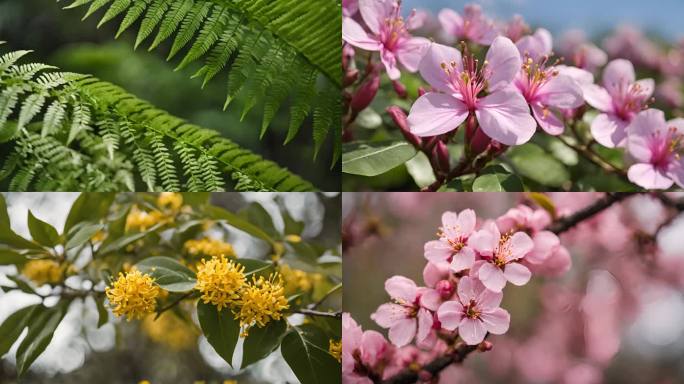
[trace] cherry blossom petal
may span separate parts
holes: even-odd
[[[464,103],[455,98],[448,95],[436,93],[426,93],[417,100],[412,106],[408,117],[408,121],[411,133],[423,137],[436,136],[454,130],[465,121],[468,115],[468,111]]]
[[[616,95],[620,93],[620,88],[635,82],[636,78],[633,64],[629,61],[624,59],[617,59],[610,62],[606,67],[603,73],[603,85],[611,95]]]
[[[408,317],[410,311],[406,307],[396,304],[391,303],[387,303],[379,306],[377,310],[370,316],[380,327],[387,328],[391,327],[399,321]]]
[[[671,165],[668,175],[680,188],[684,188],[684,160],[680,159]]]
[[[536,120],[539,125],[547,134],[555,136],[561,135],[564,132],[565,126],[564,122],[557,117],[556,113],[555,113],[544,106],[539,104],[533,104],[532,109],[534,116]]]
[[[421,308],[418,312],[417,318],[418,320],[418,327],[416,339],[419,342],[425,340],[428,336],[432,328],[433,322],[433,316],[431,312],[426,309]]]
[[[563,65],[558,65],[554,67],[560,75],[569,77],[575,81],[578,85],[593,84],[594,82],[594,75],[590,72],[586,70],[571,66]]]
[[[433,240],[425,243],[424,248],[424,257],[428,260],[432,262],[442,262],[446,261],[453,255],[454,251],[452,246],[445,242],[440,240]]]
[[[397,66],[397,59],[395,53],[389,50],[382,48],[381,51],[381,60],[385,68],[389,78],[392,80],[396,80],[400,78],[401,73]]]
[[[479,101],[478,109],[476,111],[477,119],[484,133],[491,138],[505,145],[520,145],[529,141],[535,132],[537,124],[535,120],[530,114],[528,105],[523,96],[516,90],[508,88],[489,95]]]
[[[541,231],[533,235],[534,248],[525,256],[525,260],[530,263],[539,264],[545,261],[555,250],[560,244],[560,240],[558,236],[552,232],[548,231]]]
[[[343,40],[352,45],[368,51],[377,51],[381,49],[382,43],[366,32],[363,27],[351,18],[345,17],[342,23],[342,34]]]
[[[655,88],[655,82],[654,80],[649,78],[650,79],[644,79],[636,81],[635,84],[640,88],[640,92],[639,92],[644,99],[648,99],[649,98],[653,95]]]
[[[591,125],[591,133],[595,140],[602,145],[611,148],[623,146],[627,138],[626,129],[629,123],[622,120],[613,114],[603,114],[599,114],[593,121]]]
[[[540,28],[532,35],[525,36],[516,42],[516,45],[523,60],[528,57],[535,61],[535,62],[544,56],[550,54],[552,49],[552,36],[548,30]]]
[[[464,307],[459,302],[455,301],[447,301],[442,304],[439,308],[437,312],[438,320],[440,321],[442,328],[452,331],[456,329],[462,320],[463,316]]]
[[[458,218],[458,213],[449,211],[447,211],[442,214],[441,220],[442,224],[442,230],[450,237],[459,233],[453,229],[459,229],[460,225]]]
[[[576,108],[582,105],[584,101],[582,89],[579,86],[573,79],[567,76],[559,75],[552,78],[541,86],[537,94],[539,99],[543,104],[564,109]]]
[[[667,121],[667,126],[676,128],[678,134],[683,135],[684,135],[684,118],[677,118]]]
[[[470,234],[474,230],[476,223],[476,215],[474,210],[470,209],[462,210],[458,216],[458,224],[461,228],[461,232],[465,234]]]
[[[403,276],[393,276],[386,280],[385,285],[385,290],[392,298],[396,299],[400,299],[408,303],[412,303],[416,299],[417,293],[417,287],[414,281]]]
[[[470,277],[464,277],[459,280],[457,289],[459,300],[463,303],[467,303],[471,300],[474,300],[479,294],[482,288],[481,286],[478,286],[479,283],[477,279]]]
[[[665,121],[665,115],[662,111],[654,109],[649,109],[638,114],[633,120],[628,128],[627,148],[629,153],[639,162],[648,163],[652,156],[652,149],[653,133],[665,134],[669,125]]]
[[[464,22],[462,17],[458,13],[451,9],[446,8],[440,11],[438,15],[438,19],[444,31],[450,36],[456,36],[457,32],[461,30]]]
[[[423,271],[423,277],[425,284],[429,287],[434,288],[438,282],[448,277],[449,273],[449,264],[445,262],[428,262],[425,267]]]
[[[503,292],[495,292],[488,289],[483,289],[476,299],[477,305],[479,309],[486,310],[491,310],[499,307],[501,303],[503,296]]]
[[[486,288],[491,290],[495,292],[501,292],[506,284],[506,278],[503,271],[499,268],[490,263],[485,263],[480,267],[479,272],[479,278],[482,283]]]
[[[467,345],[476,345],[480,343],[484,340],[487,331],[482,321],[476,319],[464,318],[459,325],[459,335]]]
[[[612,97],[605,88],[599,86],[595,84],[583,84],[582,87],[583,94],[585,99],[588,104],[602,112],[609,113],[613,112],[614,109],[612,101]]]
[[[383,351],[387,348],[388,344],[383,335],[376,331],[369,330],[364,332],[361,343],[361,360],[369,366],[374,366],[383,355]]]
[[[407,71],[412,72],[416,72],[421,61],[427,50],[430,45],[430,41],[428,39],[420,37],[413,37],[402,44],[397,50],[397,58]]]
[[[475,261],[475,253],[472,249],[468,247],[463,247],[458,253],[454,255],[450,267],[453,272],[459,272],[468,269],[472,267]]]
[[[503,334],[507,332],[510,324],[510,314],[505,310],[501,308],[497,308],[490,312],[485,312],[481,313],[480,317],[487,331],[493,334],[499,335]]]
[[[486,55],[487,66],[486,71],[489,75],[488,79],[488,91],[493,93],[503,89],[510,85],[521,69],[522,63],[518,50],[511,40],[502,36],[498,36],[493,41]]]
[[[533,249],[534,243],[530,236],[523,232],[517,232],[510,238],[509,242],[511,249],[511,253],[507,260],[507,261],[516,260],[522,258]]]
[[[455,63],[457,71],[462,71],[462,55],[457,49],[436,43],[434,43],[429,46],[418,67],[420,73],[424,80],[435,89],[450,94],[454,92],[450,85],[450,82],[446,73],[441,66],[444,64],[450,66]]]
[[[673,180],[664,172],[651,164],[639,163],[630,167],[628,171],[628,176],[629,180],[643,188],[648,189],[668,189],[674,184]]]
[[[424,291],[420,298],[420,303],[423,307],[433,311],[437,310],[441,304],[443,300],[440,294],[437,290],[429,289]]]
[[[488,231],[484,230],[479,230],[469,237],[468,246],[472,248],[476,251],[485,256],[491,256],[498,243],[498,239],[495,235]]]
[[[380,32],[382,24],[391,14],[394,4],[394,0],[359,0],[359,9],[363,20],[372,32],[377,35]]]
[[[400,347],[407,345],[412,341],[416,333],[416,324],[417,322],[415,318],[407,318],[399,321],[393,326],[389,329],[388,338],[395,346]]]
[[[510,263],[505,266],[503,274],[508,281],[515,285],[520,286],[527,284],[531,277],[531,273],[529,269],[523,265],[519,263]]]

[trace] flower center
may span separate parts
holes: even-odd
[[[386,18],[381,28],[380,34],[381,40],[386,48],[391,51],[395,49],[402,38],[408,35],[408,31],[406,25],[402,16],[400,16],[400,9],[398,5],[395,5],[391,14],[390,17]]]
[[[528,103],[532,103],[536,101],[540,88],[546,84],[551,78],[558,76],[559,72],[552,67],[560,61],[558,59],[547,68],[549,58],[548,54],[536,62],[528,55],[522,66],[521,75],[516,84]]]
[[[479,319],[481,312],[476,306],[476,303],[474,299],[471,299],[469,303],[465,306],[464,312],[465,316],[471,319]]]
[[[664,135],[662,135],[658,132],[652,133],[653,138],[650,150],[652,154],[651,161],[657,168],[664,169],[670,164],[672,160],[679,160],[684,151],[684,137],[678,133],[676,127],[670,127]]]
[[[468,53],[467,46],[463,43],[463,49],[462,70],[459,69],[456,61],[452,61],[448,63],[442,62],[440,65],[445,74],[450,85],[453,90],[460,94],[460,98],[472,113],[477,107],[478,95],[487,88],[488,84],[487,80],[490,76],[490,72],[487,60],[479,67],[479,60],[472,55]]]
[[[440,238],[448,243],[453,249],[455,253],[459,252],[466,244],[466,238],[460,231],[461,227],[457,225],[453,226],[441,227],[439,232],[437,234]]]
[[[617,95],[613,97],[614,106],[616,113],[622,120],[629,121],[638,113],[648,107],[646,94],[644,93],[644,89],[640,84],[636,83],[629,84],[627,83],[622,83],[618,85],[618,90]]]
[[[492,262],[498,267],[502,268],[507,264],[510,257],[512,253],[510,242],[511,234],[505,234],[500,237],[498,245],[494,253],[494,256]]]

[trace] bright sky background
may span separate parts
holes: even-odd
[[[626,23],[635,25],[650,31],[656,32],[668,38],[677,39],[684,37],[684,0],[659,0],[655,1],[633,0],[576,0],[570,1],[552,0],[435,0],[403,0],[405,9],[418,8],[429,9],[436,12],[445,7],[449,7],[457,11],[461,11],[465,4],[475,2],[481,4],[487,13],[498,18],[508,19],[512,15],[517,13],[522,15],[532,26],[543,26],[555,33],[574,28],[585,30],[589,34],[601,33],[617,25]]]

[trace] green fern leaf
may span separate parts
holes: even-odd
[[[139,19],[147,8],[151,1],[152,0],[146,0],[142,1],[136,1],[129,9],[121,23],[117,32],[115,36],[116,39],[131,26]]]
[[[153,31],[161,21],[169,6],[168,2],[164,0],[155,0],[148,8],[139,30],[134,47],[135,50]]]
[[[153,50],[160,44],[172,35],[174,31],[176,31],[181,22],[193,6],[193,0],[177,0],[171,4],[170,9],[163,20],[162,20],[158,34],[149,48],[149,51]]]
[[[60,100],[56,100],[48,107],[44,116],[43,127],[42,126],[41,136],[46,137],[47,135],[51,135],[58,131],[61,126],[63,121],[66,114],[66,110],[64,106]]]
[[[115,0],[113,4],[109,8],[100,21],[96,27],[99,28],[106,23],[125,11],[131,6],[132,0]]]
[[[46,95],[42,93],[37,93],[31,95],[27,97],[23,104],[19,114],[18,123],[18,129],[23,129],[26,124],[28,123],[40,112],[44,105],[46,100]]]
[[[202,23],[209,13],[212,7],[212,4],[206,3],[196,3],[185,18],[182,23],[178,33],[175,39],[169,54],[166,60],[171,60],[181,49],[187,45],[195,34],[200,28]]]

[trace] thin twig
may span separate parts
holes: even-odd
[[[477,349],[478,345],[471,345],[461,344],[454,352],[437,358],[422,367],[421,371],[429,372],[433,376],[438,374],[451,364],[463,362],[469,354]],[[409,384],[417,382],[419,378],[419,371],[408,369],[386,380],[377,382],[381,384]]]
[[[171,309],[182,301],[192,296],[195,292],[196,291],[189,291],[172,302],[164,307],[161,308],[157,313],[155,317],[155,320],[159,318],[161,314]]]
[[[341,311],[335,312],[326,312],[313,310],[309,309],[301,308],[302,309],[297,309],[292,312],[293,313],[301,314],[311,316],[327,317],[334,318],[340,318],[342,317],[342,313]]]
[[[319,306],[331,295],[335,292],[342,288],[342,283],[340,283],[328,291],[324,296],[314,303],[308,306],[308,309],[313,310],[317,308]]]
[[[559,218],[547,227],[546,229],[556,234],[559,234],[572,228],[581,222],[590,218],[608,208],[614,204],[636,194],[637,193],[609,193],[591,205],[580,210],[569,216]]]

